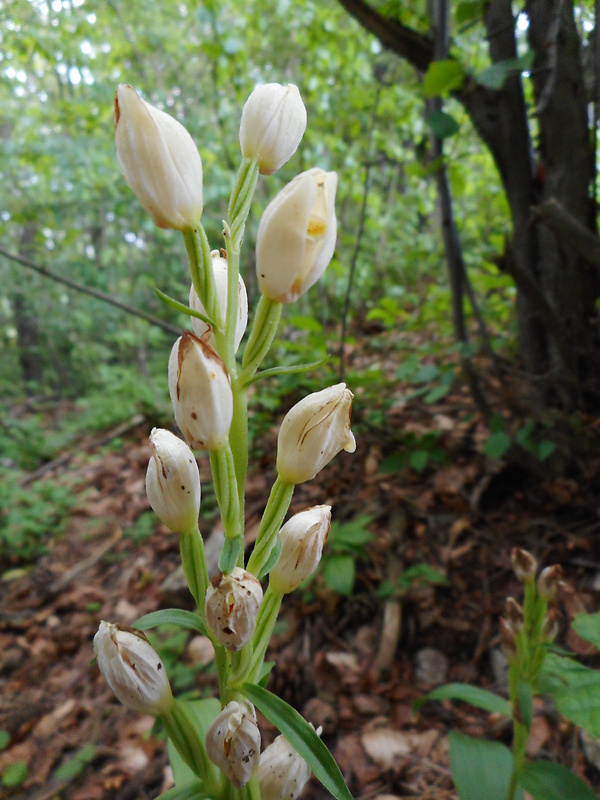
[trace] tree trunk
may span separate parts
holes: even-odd
[[[527,106],[519,70],[508,76],[500,89],[490,89],[468,76],[456,95],[465,107],[477,131],[495,160],[511,210],[512,239],[501,262],[516,282],[520,351],[525,368],[531,377],[532,401],[571,409],[600,407],[599,341],[595,305],[600,292],[600,271],[589,254],[590,238],[599,245],[593,192],[595,155],[589,128],[582,60],[582,43],[576,30],[573,0],[527,0],[528,40],[535,57],[532,70],[535,109]],[[363,0],[339,0],[341,4],[385,45],[423,72],[434,58],[433,40],[381,15]],[[517,58],[515,23],[510,0],[489,0],[483,16],[492,64]],[[532,141],[529,119],[533,116],[537,123],[536,139]],[[541,209],[559,211],[560,224],[556,224],[557,214],[541,213]]]

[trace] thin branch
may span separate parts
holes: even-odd
[[[551,198],[532,208],[534,219],[539,219],[561,237],[580,255],[588,262],[600,268],[600,239],[568,211],[554,198]]]
[[[340,360],[339,379],[343,382],[345,371],[345,345],[348,317],[350,306],[351,295],[356,267],[363,237],[366,218],[366,212],[371,173],[371,163],[369,158],[379,101],[381,93],[381,85],[378,84],[372,110],[367,141],[365,175],[361,208],[358,230],[350,266],[342,316],[339,354]]]
[[[178,335],[182,332],[180,328],[126,304],[101,291],[91,288],[59,275],[24,258],[10,252],[0,247],[0,255],[10,260],[36,272],[41,275],[81,293],[86,294],[120,309],[133,316],[138,317],[155,326],[171,334]]]

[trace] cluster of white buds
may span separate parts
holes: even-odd
[[[158,655],[141,632],[114,624],[102,621],[94,638],[94,648],[99,668],[114,694],[126,706],[141,713],[156,716],[166,712],[173,702],[173,696],[163,663]]]
[[[199,473],[194,455],[186,443],[167,430],[154,428],[150,436],[152,455],[149,461],[146,476],[146,491],[151,506],[163,523],[171,530],[177,533],[184,534],[196,529],[200,507],[201,489]]]
[[[278,437],[277,462],[277,470],[281,478],[288,483],[296,484],[311,480],[341,450],[355,452],[356,442],[350,428],[350,417],[353,395],[343,382],[309,395],[292,407],[283,420]]]
[[[119,85],[115,101],[117,159],[125,180],[159,227],[182,230],[191,261],[193,278],[188,307],[207,320],[191,315],[192,332],[185,331],[173,346],[168,365],[168,383],[175,419],[187,443],[167,430],[154,428],[150,436],[151,455],[145,479],[149,503],[163,523],[179,535],[185,573],[216,648],[239,652],[254,636],[264,594],[258,579],[235,563],[241,552],[225,551],[223,571],[209,582],[201,537],[197,533],[201,494],[199,470],[191,448],[209,450],[223,520],[238,522],[236,480],[243,460],[230,431],[244,377],[253,375],[272,340],[282,305],[296,301],[319,280],[333,257],[337,233],[335,206],[337,174],[313,167],[297,176],[280,191],[264,211],[257,233],[256,262],[258,285],[263,297],[250,340],[252,344],[241,381],[230,361],[232,341],[236,353],[248,324],[248,300],[244,281],[238,273],[237,250],[258,173],[272,175],[294,155],[306,128],[307,114],[296,85],[265,84],[254,89],[243,108],[240,127],[242,166],[232,200],[227,238],[231,267],[224,251],[210,250],[200,222],[203,209],[202,161],[191,136],[177,120],[142,100],[131,86]],[[310,776],[310,768],[282,735],[260,755],[260,734],[253,705],[245,701],[230,701],[207,730],[205,745],[190,729],[186,716],[173,697],[163,664],[142,633],[103,621],[93,641],[101,672],[120,701],[132,709],[163,718],[170,737],[214,795],[212,761],[236,789],[245,786],[255,774],[263,800],[296,800]],[[305,397],[285,415],[278,437],[277,464],[280,486],[291,493],[294,485],[311,479],[341,450],[354,451],[356,444],[349,425],[353,394],[341,383]],[[271,569],[269,587],[278,601],[301,584],[318,566],[331,526],[331,506],[321,504],[295,515],[279,531],[281,549],[278,563]],[[266,542],[273,541],[290,500],[283,510],[278,509]],[[243,657],[229,654],[227,664],[245,664]],[[238,281],[236,315],[231,281]],[[243,540],[238,527],[229,539]],[[202,245],[199,257],[196,236]],[[259,631],[269,630],[262,621]]]
[[[211,347],[195,335],[186,331],[174,344],[169,360],[168,369],[168,380],[171,399],[177,424],[192,448],[197,449],[205,448],[209,450],[218,449],[227,441],[233,413],[233,397],[228,372],[222,360]]]
[[[533,581],[537,572],[538,564],[534,556],[527,550],[520,548],[512,548],[511,557],[513,571],[518,580],[522,583],[527,583]]]
[[[239,788],[248,783],[259,763],[261,738],[256,719],[256,714],[253,706],[247,702],[232,701],[220,712],[207,731],[206,738],[206,750],[210,759],[226,776],[235,788]]]
[[[220,251],[215,250],[211,252],[211,261],[220,313],[220,319],[216,321],[224,329],[226,321],[225,317],[227,304],[228,272],[227,261]],[[235,327],[234,342],[235,352],[237,350],[246,330],[248,319],[248,301],[246,287],[241,275],[239,275],[238,306],[238,314]],[[191,320],[194,333],[215,349],[215,340],[214,333],[210,326],[197,317],[192,317]],[[206,311],[192,284],[189,296],[189,307],[207,317]]]
[[[321,559],[323,547],[327,540],[331,525],[331,505],[323,505],[310,508],[293,516],[280,530],[281,553],[276,565],[269,574],[269,586],[276,593],[285,594],[293,591],[314,572]]]

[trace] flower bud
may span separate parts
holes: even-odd
[[[220,312],[220,320],[213,320],[225,328],[226,322],[227,296],[228,277],[227,260],[221,256],[219,250],[211,251],[212,266]],[[248,302],[246,288],[241,275],[239,275],[238,308],[234,338],[236,352],[246,329],[248,318]],[[215,338],[212,329],[199,318],[192,317],[191,320],[194,333],[215,349]],[[189,297],[189,307],[207,316],[206,311],[192,284]]]
[[[505,606],[506,620],[514,632],[517,633],[524,627],[524,611],[520,604],[513,597],[509,597],[506,599]]]
[[[266,748],[261,755],[257,773],[261,794],[261,800],[296,800],[311,776],[311,771],[304,759],[300,757],[285,738],[281,735],[276,738],[273,743]]]
[[[168,380],[170,394],[176,421],[189,444],[194,449],[205,448],[209,450],[217,449],[226,443],[233,415],[233,397],[228,373],[223,362],[210,346],[193,334],[187,331],[176,341],[171,353],[168,366]]]
[[[337,173],[314,168],[300,174],[283,188],[268,206],[262,216],[258,229],[256,245],[256,268],[260,291],[267,297],[275,301],[287,304],[293,302],[311,288],[323,274],[331,259],[335,248],[337,227],[335,211],[335,196],[337,184]]]
[[[563,578],[563,570],[560,563],[543,569],[537,579],[537,588],[540,595],[549,600],[554,599],[557,595],[559,585]]]
[[[225,775],[235,788],[239,788],[248,783],[259,761],[261,739],[254,708],[250,703],[231,701],[219,714],[209,728],[206,735],[206,750],[210,759]]]
[[[125,706],[142,713],[154,716],[158,716],[169,708],[173,701],[171,689],[162,661],[141,632],[102,621],[94,638],[94,648],[99,668],[114,694]]]
[[[211,579],[206,592],[206,619],[208,627],[222,645],[229,650],[238,651],[246,644],[253,634],[256,627],[257,614],[263,599],[261,583],[252,575],[241,568],[236,567],[227,575],[219,574]]]
[[[146,474],[146,490],[150,504],[163,523],[171,530],[177,533],[185,533],[196,528],[200,506],[201,490],[199,472],[194,455],[186,443],[167,430],[154,428],[150,436],[150,443],[152,451]]]
[[[331,505],[319,505],[294,515],[280,530],[281,554],[276,566],[270,571],[269,584],[272,590],[281,594],[292,592],[315,570],[321,559],[323,547],[328,537],[331,524]]]
[[[546,643],[552,643],[558,635],[560,626],[559,625],[559,619],[560,615],[558,609],[552,608],[547,612],[542,626],[541,635],[543,639]]]
[[[537,561],[531,553],[521,548],[512,548],[511,557],[513,570],[518,580],[522,583],[526,583],[534,580],[538,566]]]
[[[282,480],[292,484],[297,484],[312,479],[342,449],[353,453],[356,448],[355,438],[350,429],[350,417],[353,395],[343,382],[309,395],[292,407],[283,420],[278,437],[277,470]]]
[[[152,216],[157,226],[181,230],[198,225],[203,209],[202,177],[202,164],[198,150],[189,133],[176,119],[143,101],[131,86],[121,84],[117,90],[115,102],[115,114],[116,128],[115,134],[117,158],[122,174],[142,205]]]
[[[290,84],[285,86],[275,83],[257,86],[243,106],[240,128],[240,144],[243,157],[258,160],[260,174],[269,175],[275,172],[289,160],[296,151],[306,128],[307,114],[297,86]]]

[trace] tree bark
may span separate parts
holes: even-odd
[[[599,242],[593,193],[595,152],[590,137],[582,63],[582,45],[576,28],[573,0],[527,0],[528,36],[534,59],[532,74],[535,108],[528,106],[518,69],[506,78],[500,89],[490,89],[468,76],[455,95],[462,103],[479,135],[492,154],[510,205],[512,233],[505,262],[516,283],[520,350],[525,367],[531,378],[532,401],[570,408],[600,406],[599,344],[595,305],[600,292],[600,273],[593,262]],[[387,47],[423,73],[434,58],[434,40],[382,16],[364,0],[339,0],[342,6]],[[517,58],[514,18],[510,0],[488,0],[483,16],[492,64]],[[533,207],[545,209],[557,201],[563,210],[561,224],[569,224],[570,235],[564,235],[546,213],[533,214]],[[594,257],[581,251],[581,228],[590,233],[588,241],[595,240]],[[534,116],[537,123],[536,139],[531,139],[529,117]]]

